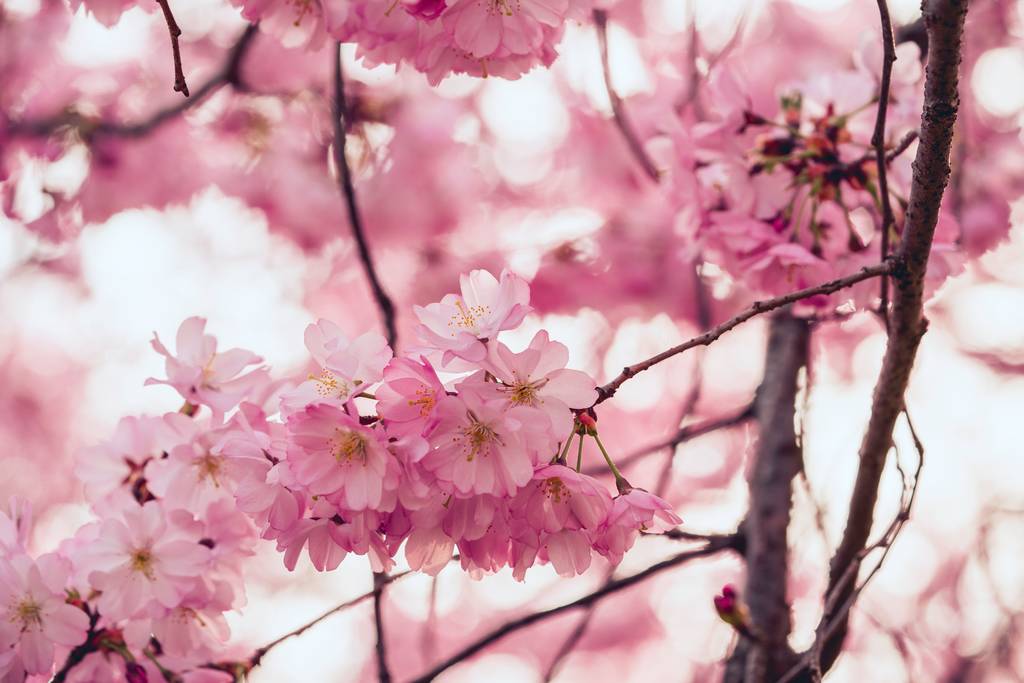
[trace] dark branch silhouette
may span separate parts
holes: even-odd
[[[169,33],[172,49],[175,78],[173,89],[177,92],[181,92],[187,99],[190,95],[187,83],[184,74],[181,57],[179,39],[182,33],[180,28],[177,23],[169,4],[169,0],[156,0],[162,11]]]
[[[636,159],[645,173],[653,182],[659,183],[661,174],[647,154],[625,110],[624,104],[612,85],[608,49],[607,22],[607,12],[603,9],[593,9],[593,16],[599,43],[604,82],[610,102],[615,123],[622,135],[630,151]]]
[[[459,663],[472,657],[492,644],[517,631],[567,611],[586,607],[608,596],[637,584],[648,578],[692,560],[713,555],[723,551],[735,549],[737,536],[729,535],[714,538],[701,548],[682,552],[633,575],[606,583],[599,589],[574,601],[549,609],[530,613],[507,622],[469,644],[422,675],[414,679],[411,683],[428,683],[443,672]]]
[[[351,123],[344,90],[344,81],[341,60],[341,43],[337,43],[336,50],[332,55],[334,80],[333,116],[334,134],[334,158],[337,169],[339,185],[345,201],[349,219],[361,263],[377,305],[380,310],[389,346],[394,348],[397,341],[396,314],[393,302],[381,284],[367,243],[364,226],[356,199],[351,170],[346,157],[346,132]]]
[[[873,266],[866,267],[853,274],[811,287],[799,290],[771,299],[755,302],[748,308],[737,315],[701,335],[636,364],[625,367],[621,373],[605,385],[598,387],[598,397],[596,405],[612,397],[620,386],[629,379],[663,361],[695,347],[710,345],[724,334],[752,318],[812,296],[830,294],[865,280],[894,272],[896,268],[894,260],[888,260]]]

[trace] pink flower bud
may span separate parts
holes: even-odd
[[[145,669],[140,665],[135,662],[126,662],[126,679],[127,683],[148,683],[148,675]]]

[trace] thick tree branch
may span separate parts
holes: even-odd
[[[190,94],[184,74],[182,64],[179,41],[182,32],[176,21],[169,4],[169,0],[156,0],[162,11],[169,33],[172,49],[174,66],[175,80],[173,88],[175,92],[181,92],[187,99]]]
[[[356,200],[351,171],[346,156],[346,131],[351,122],[346,101],[342,65],[341,42],[336,44],[336,51],[332,54],[333,66],[334,96],[333,100],[334,150],[334,157],[337,169],[339,185],[346,203],[349,220],[361,262],[375,300],[381,314],[389,346],[394,348],[397,341],[396,314],[393,302],[384,289],[380,281],[370,253],[360,212]]]
[[[729,535],[710,541],[703,547],[683,552],[630,576],[608,582],[597,590],[574,601],[549,609],[531,613],[507,622],[469,644],[422,675],[414,679],[412,683],[428,683],[451,667],[472,657],[489,646],[514,632],[565,612],[586,607],[608,596],[637,584],[655,575],[691,560],[710,556],[735,547],[737,536]]]
[[[626,143],[631,152],[649,178],[657,184],[660,180],[660,172],[647,154],[625,110],[624,104],[612,85],[608,48],[607,25],[607,10],[597,8],[593,10],[593,19],[596,27],[599,44],[604,81],[611,106],[614,120]]]
[[[811,287],[791,292],[785,295],[762,301],[756,301],[746,310],[701,335],[636,364],[625,367],[621,373],[611,381],[598,388],[598,397],[596,405],[612,397],[620,386],[629,379],[663,361],[695,347],[709,345],[726,333],[749,319],[812,296],[830,294],[868,279],[892,273],[896,270],[895,262],[891,259],[873,266],[866,267],[853,274]]]
[[[851,567],[856,567],[872,527],[881,473],[892,442],[892,434],[897,417],[904,407],[904,396],[919,344],[927,326],[923,313],[924,279],[940,205],[950,172],[949,156],[959,103],[958,83],[963,28],[968,0],[925,0],[923,14],[929,38],[929,58],[926,70],[925,97],[919,145],[914,163],[910,195],[901,243],[896,255],[902,267],[895,275],[889,337],[873,399],[871,414],[859,454],[859,468],[851,499],[845,532],[831,563],[828,594],[837,593],[836,604],[843,605],[853,592],[853,581],[840,590],[839,585]],[[833,635],[823,647],[822,664],[826,672],[839,654],[846,631],[848,616],[827,609],[822,621],[837,624]]]
[[[748,479],[750,506],[743,528],[746,545],[747,579],[744,593],[750,617],[750,631],[758,636],[758,643],[744,639],[734,651],[726,668],[725,683],[763,683],[776,680],[791,664],[795,657],[786,643],[792,625],[787,593],[788,565],[788,530],[792,505],[793,481],[802,468],[800,448],[795,430],[796,407],[800,372],[807,364],[811,325],[784,310],[772,317],[766,357],[765,374],[755,401],[755,411],[759,426],[758,444]]]

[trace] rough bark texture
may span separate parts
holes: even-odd
[[[785,310],[772,318],[766,357],[765,375],[755,401],[755,414],[759,424],[759,438],[754,460],[749,472],[750,507],[743,528],[746,540],[747,581],[743,595],[750,614],[750,629],[758,642],[745,638],[739,643],[728,664],[725,680],[729,683],[763,683],[776,680],[796,659],[786,643],[791,629],[791,617],[786,588],[787,582],[788,529],[792,504],[793,481],[801,469],[801,453],[795,430],[795,414],[800,370],[807,365],[809,329],[808,322],[793,317]]]
[[[924,279],[941,201],[950,174],[949,157],[959,103],[958,82],[962,35],[968,0],[924,0],[922,9],[930,47],[926,73],[925,98],[920,131],[920,143],[914,163],[911,190],[901,242],[898,247],[889,338],[873,399],[870,419],[859,453],[859,466],[844,534],[830,565],[829,592],[839,596],[831,603],[841,606],[854,589],[855,580],[842,581],[851,565],[859,562],[871,531],[880,478],[891,445],[894,425],[904,403],[904,396],[920,341],[927,327],[923,312]],[[846,631],[847,612],[837,616],[827,613],[822,617],[827,623],[836,618],[842,623],[823,648],[823,669],[827,670],[839,654]]]

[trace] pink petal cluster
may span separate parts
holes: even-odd
[[[77,466],[97,518],[61,544],[60,554],[31,559],[25,549],[30,511],[17,502],[0,520],[0,610],[0,671],[51,675],[54,662],[85,641],[86,652],[70,680],[155,680],[150,665],[187,672],[215,660],[230,635],[225,614],[244,605],[244,562],[260,539],[274,543],[290,571],[306,556],[317,571],[334,570],[350,554],[366,556],[375,571],[391,570],[400,551],[412,568],[436,575],[458,551],[463,569],[475,577],[507,568],[518,581],[537,563],[548,563],[563,577],[586,572],[596,552],[616,564],[641,532],[665,529],[680,521],[665,502],[636,488],[614,498],[607,484],[566,465],[560,450],[585,431],[575,417],[598,399],[593,378],[567,366],[570,351],[542,330],[519,352],[498,337],[520,325],[530,310],[528,283],[514,274],[476,271],[462,278],[461,292],[419,309],[421,346],[411,355],[396,357],[381,336],[371,332],[351,339],[324,319],[306,328],[305,344],[318,373],[275,383],[264,370],[237,375],[259,358],[239,349],[219,353],[201,318],[189,318],[180,327],[174,356],[156,339],[153,347],[167,358],[168,380],[187,400],[180,412],[121,419],[109,441],[80,451]],[[428,358],[446,361],[443,381]]]

